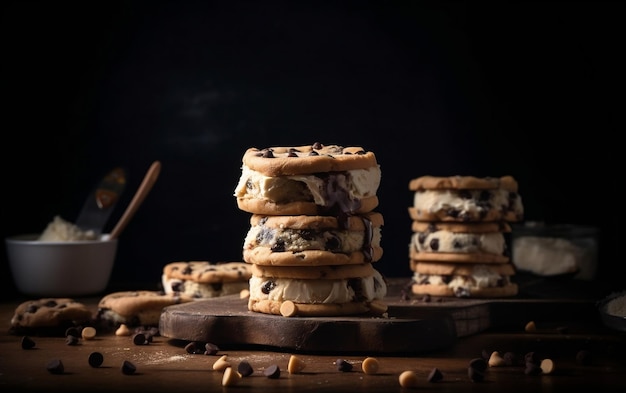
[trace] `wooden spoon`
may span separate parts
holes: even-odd
[[[111,232],[109,238],[113,239],[117,238],[127,225],[152,188],[157,179],[160,172],[161,166],[159,161],[153,162],[127,208],[116,225]]]

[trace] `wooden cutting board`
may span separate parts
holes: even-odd
[[[513,298],[495,299],[476,299],[434,298],[429,302],[414,298],[409,300],[401,294],[407,280],[394,280],[389,283],[388,297],[384,300],[388,306],[388,318],[365,315],[341,317],[287,317],[252,312],[247,309],[247,299],[240,299],[238,294],[166,307],[160,317],[160,334],[175,340],[207,342],[214,343],[221,347],[266,347],[277,350],[324,352],[411,353],[444,349],[454,345],[457,339],[492,328],[523,331],[525,324],[532,320],[538,322],[540,326],[562,326],[594,322],[598,317],[593,301],[586,299],[570,299],[563,297],[548,299],[531,299],[521,295]]]
[[[161,335],[173,339],[188,341],[211,342],[222,348],[259,347],[267,347],[278,350],[321,352],[356,352],[381,353],[422,352],[447,348],[456,343],[457,335],[454,321],[447,313],[435,312],[426,312],[421,315],[395,312],[395,307],[391,306],[388,311],[389,318],[369,316],[319,317],[289,317],[252,312],[247,309],[247,299],[240,299],[238,295],[197,301],[166,307],[161,315],[159,329]]]

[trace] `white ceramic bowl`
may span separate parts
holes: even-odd
[[[76,241],[68,242],[47,242],[37,241],[39,234],[9,236],[5,240],[9,264],[16,287],[23,294],[41,297],[69,297],[94,295],[99,294],[105,290],[108,284],[115,261],[117,249],[117,239],[110,240],[108,234],[103,235],[97,240]]]

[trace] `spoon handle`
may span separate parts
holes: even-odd
[[[145,175],[143,180],[125,211],[116,225],[110,233],[110,239],[117,238],[127,225],[152,188],[160,173],[161,165],[159,161],[154,161]]]

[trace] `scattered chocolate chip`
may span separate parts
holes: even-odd
[[[135,373],[136,371],[136,366],[131,362],[127,360],[124,360],[122,364],[121,369],[122,373],[126,375],[131,375]]]
[[[253,369],[249,362],[245,360],[242,360],[238,365],[237,370],[239,374],[243,377],[245,377],[249,376],[253,373]]]
[[[65,334],[66,337],[70,335],[77,337],[81,337],[81,329],[80,329],[77,327],[70,327],[66,329]]]
[[[425,294],[421,299],[422,302],[426,303],[431,302],[432,298],[431,295],[427,294]]]
[[[133,337],[133,343],[136,345],[147,345],[148,343],[148,341],[143,333],[136,333]]]
[[[475,358],[469,361],[469,367],[477,370],[483,372],[488,368],[488,363],[485,359],[481,358]]]
[[[34,340],[27,336],[23,336],[21,341],[21,345],[22,349],[30,349],[34,348],[36,344]]]
[[[443,379],[443,375],[441,371],[437,368],[436,367],[432,369],[428,376],[427,381],[432,383],[441,381]]]
[[[487,362],[490,357],[492,352],[488,351],[487,349],[483,349],[481,352],[481,357],[486,360],[487,360]]]
[[[542,370],[540,366],[531,362],[527,362],[526,365],[524,373],[527,375],[538,375],[542,373]]]
[[[483,382],[485,377],[484,372],[472,367],[468,367],[468,377],[474,382]]]
[[[280,370],[279,366],[274,364],[266,368],[263,373],[267,377],[271,379],[278,379],[280,376]]]
[[[48,362],[46,368],[50,373],[55,374],[63,374],[64,372],[64,366],[61,360],[59,359],[53,359]]]
[[[347,372],[352,371],[353,367],[353,365],[345,360],[343,359],[337,359],[336,361],[336,365],[338,370],[343,372]]]
[[[88,358],[88,362],[90,366],[96,368],[102,365],[104,358],[102,353],[98,352],[91,352]]]
[[[517,354],[514,353],[514,352],[508,351],[504,353],[503,358],[505,362],[505,365],[510,366],[514,366],[519,364],[519,360]]]
[[[66,336],[66,342],[65,340],[66,345],[71,345],[69,346],[78,345],[80,341],[80,340],[78,337],[70,334]]]
[[[524,360],[526,365],[530,364],[538,366],[540,365],[542,359],[541,358],[536,352],[529,352],[525,354]]]
[[[192,354],[201,354],[205,353],[205,349],[200,346],[200,343],[192,341],[187,344],[184,348],[187,353]]]
[[[592,361],[592,355],[590,351],[586,350],[581,350],[577,352],[576,356],[576,360],[577,364],[585,366],[591,365]]]
[[[204,347],[205,347],[205,351],[204,354],[209,355],[214,355],[218,353],[220,349],[219,348],[218,346],[212,343],[206,343]]]

